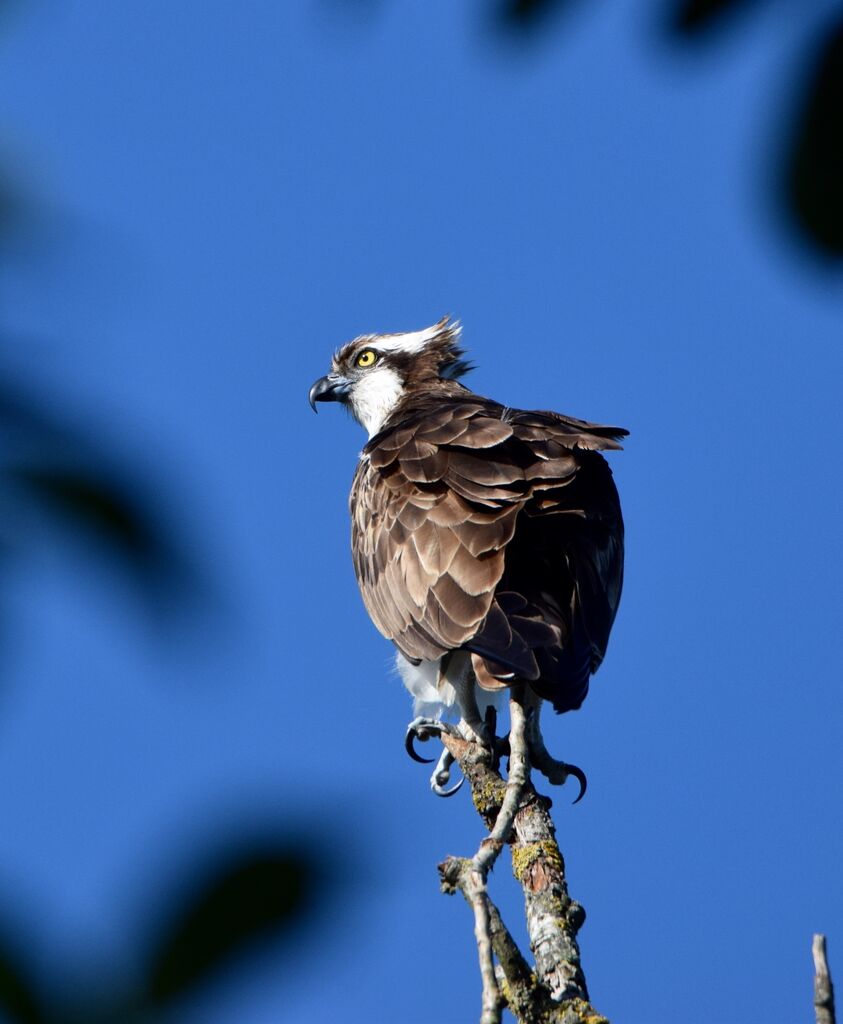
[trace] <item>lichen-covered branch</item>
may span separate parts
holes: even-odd
[[[474,910],[484,994],[482,1023],[499,1020],[501,1005],[506,1005],[520,1024],[609,1024],[591,1005],[575,936],[586,914],[568,894],[564,865],[549,812],[550,802],[535,792],[529,777],[525,710],[518,696],[513,694],[509,783],[504,782],[494,764],[491,753],[483,746],[449,734],[441,739],[458,763],[471,788],[473,801],[489,832],[473,859],[450,857],[439,867],[444,892],[461,891]],[[505,925],[485,886],[489,870],[507,841],[512,845],[513,871],[523,890],[531,948],[535,959],[535,969],[530,967]],[[497,960],[494,989],[488,981],[489,961],[485,953],[489,946]],[[492,990],[496,995],[497,1017],[487,1015]]]
[[[534,799],[526,803],[515,818],[515,840],[512,851],[513,871],[523,889],[527,923],[538,979],[547,989],[555,1003],[570,1000],[588,1000],[588,990],[582,969],[576,935],[585,918],[584,908],[569,897],[566,880],[564,861],[555,838],[555,831],[549,812],[549,802],[537,795]]]
[[[814,981],[814,1001],[816,1024],[835,1024],[835,1013],[833,987],[828,966],[826,952],[826,939],[824,935],[814,934],[813,939],[812,950],[815,974]]]

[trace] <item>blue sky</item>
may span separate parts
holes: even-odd
[[[612,1019],[633,1024],[788,1021],[811,1014],[811,932],[828,931],[832,968],[843,978],[840,638],[840,399],[843,281],[795,246],[777,219],[767,188],[801,59],[830,4],[802,22],[775,4],[709,49],[681,55],[657,34],[658,5],[579,4],[525,47],[495,37],[482,2],[371,3],[353,15],[339,2],[100,2],[12,5],[0,32],[0,126],[5,164],[32,202],[37,220],[0,278],[6,369],[106,441],[156,493],[202,570],[217,611],[180,623],[162,643],[121,581],[80,553],[44,542],[6,576],[7,635],[0,703],[0,882],[5,905],[30,933],[41,973],[58,992],[76,970],[133,973],[144,908],[195,839],[257,818],[295,833],[319,819],[345,881],[335,913],[295,950],[278,948],[179,1007],[171,1019],[188,1024],[311,1022],[342,1020],[455,1024],[477,1017],[480,996],[470,916],[462,903],[438,895],[435,865],[448,853],[472,852],[481,832],[468,800],[437,801],[401,747],[410,707],[358,597],[348,553],[347,490],[364,435],[334,407],[314,418],[305,396],[337,345],[362,331],[418,329],[449,311],[463,320],[477,390],[515,406],[549,408],[631,429],[626,451],[611,457],[628,525],[627,585],[608,655],[582,710],[548,723],[548,745],[588,771],[589,796],[574,808],[560,791],[554,808],[572,893],[589,912],[580,940],[593,1003]],[[503,864],[494,876],[506,919],[520,932],[518,895]],[[325,943],[330,969],[316,959],[316,938]]]

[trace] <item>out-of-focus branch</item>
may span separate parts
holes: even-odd
[[[816,933],[813,937],[812,950],[815,974],[814,983],[814,1001],[816,1024],[835,1024],[835,1013],[833,987],[828,966],[826,952],[826,937]]]
[[[517,694],[511,702],[510,764],[508,784],[503,781],[487,748],[454,735],[442,734],[442,741],[459,764],[471,788],[473,802],[490,832],[473,858],[448,857],[439,867],[444,892],[461,892],[473,908],[483,982],[483,1024],[499,1022],[502,1007],[507,1006],[520,1024],[608,1024],[590,1003],[575,936],[585,917],[583,909],[568,894],[564,865],[549,812],[550,801],[536,793],[530,782],[526,737],[526,714]],[[532,969],[507,929],[486,888],[488,872],[506,842],[512,843],[513,871],[524,893],[528,932],[536,966]],[[499,961],[494,967],[490,953]]]

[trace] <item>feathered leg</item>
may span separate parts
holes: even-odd
[[[476,681],[469,656],[463,652],[455,652],[442,658],[439,668],[438,688],[440,692],[447,687],[453,688],[455,704],[461,718],[456,726],[437,719],[419,717],[409,724],[405,739],[405,746],[409,755],[419,763],[433,763],[433,759],[422,758],[414,747],[415,740],[425,741],[435,735],[440,736],[444,733],[456,734],[467,740],[480,743],[498,754],[495,734],[496,716],[494,707],[488,706],[485,719],[481,715],[476,696]],[[462,780],[447,790],[451,770],[454,759],[447,749],[442,751],[430,780],[431,788],[438,796],[452,796],[462,786]]]

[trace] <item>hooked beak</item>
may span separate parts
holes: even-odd
[[[351,387],[351,382],[341,375],[332,373],[317,380],[310,389],[308,399],[312,409],[316,412],[316,402],[335,401],[343,401],[347,396]]]

